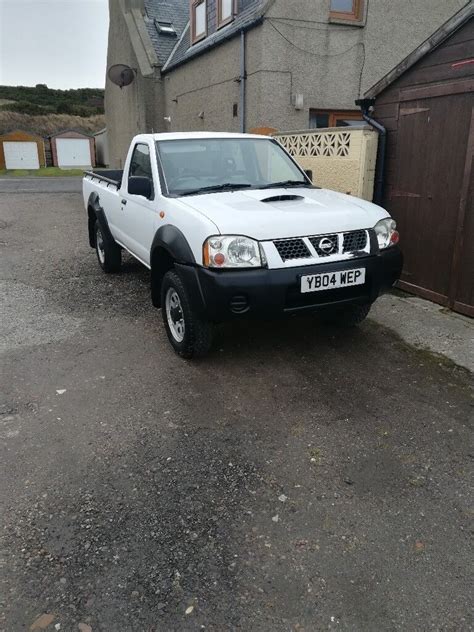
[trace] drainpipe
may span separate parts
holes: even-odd
[[[246,40],[245,31],[242,29],[241,34],[240,66],[240,129],[241,133],[245,133],[246,129],[246,82],[247,78],[246,65]]]
[[[370,116],[370,112],[375,103],[375,99],[368,98],[356,100],[356,105],[360,107],[364,120],[372,127],[378,131],[379,135],[375,181],[374,202],[379,205],[381,205],[383,201],[386,152],[387,138],[387,132],[386,128]]]

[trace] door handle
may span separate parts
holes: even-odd
[[[122,205],[126,206],[125,205],[127,204],[127,200],[126,199],[122,199],[121,201]]]

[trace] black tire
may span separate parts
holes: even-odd
[[[362,305],[352,305],[332,310],[329,310],[322,315],[321,319],[325,324],[348,328],[355,327],[363,322],[369,314],[371,308],[371,304],[364,304]]]
[[[95,246],[98,262],[102,269],[107,273],[116,273],[120,271],[121,267],[121,248],[112,240],[103,234],[99,221],[96,219],[94,230]]]
[[[163,280],[161,290],[161,309],[163,321],[168,338],[176,353],[181,357],[187,359],[197,358],[205,356],[211,348],[213,331],[212,324],[198,315],[192,306],[187,290],[179,275],[173,270],[166,273]],[[173,302],[176,294],[180,302]]]

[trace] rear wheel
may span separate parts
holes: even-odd
[[[371,304],[364,304],[362,305],[352,305],[328,311],[321,316],[321,320],[326,324],[342,327],[355,327],[364,321],[370,312]]]
[[[196,313],[192,306],[188,293],[179,275],[174,271],[168,271],[164,277],[161,290],[161,309],[164,324],[168,338],[176,353],[182,357],[188,359],[202,357],[208,353],[212,344],[212,325]]]
[[[96,220],[95,227],[95,244],[96,252],[99,264],[106,273],[114,273],[119,271],[121,267],[121,248],[115,242],[111,242],[111,240],[104,236],[103,232],[98,220]]]

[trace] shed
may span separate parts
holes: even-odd
[[[474,10],[471,2],[367,93],[366,97],[375,99],[375,117],[387,130],[384,205],[398,222],[405,259],[400,287],[408,291],[470,316],[474,317],[474,96]]]
[[[50,137],[53,165],[62,168],[87,168],[94,167],[96,163],[95,158],[95,146],[94,137],[75,130],[66,130]]]
[[[0,169],[38,169],[45,166],[45,148],[43,139],[41,137],[26,131],[18,130],[14,130],[0,136]]]
[[[103,166],[107,167],[109,164],[108,137],[107,136],[107,128],[105,128],[94,134],[95,141],[96,155],[96,160],[97,164]]]

